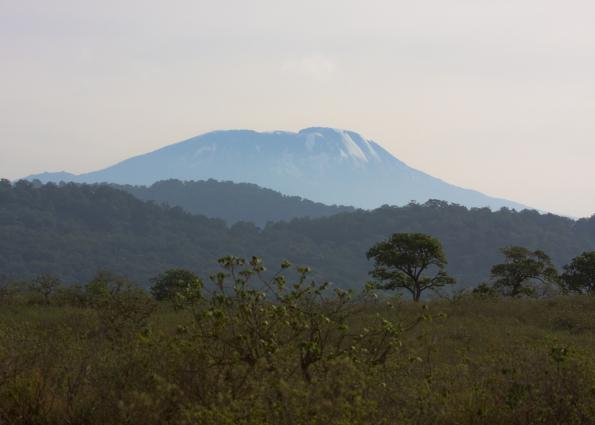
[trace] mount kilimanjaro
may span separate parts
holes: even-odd
[[[253,183],[289,195],[295,195],[315,201],[330,204],[350,205],[362,208],[375,208],[385,204],[404,205],[411,201],[424,202],[429,199],[436,199],[473,207],[524,209],[523,205],[507,200],[490,197],[479,192],[458,187],[410,167],[392,155],[378,144],[352,131],[327,128],[307,128],[296,133],[283,131],[263,132],[243,130],[215,131],[132,158],[98,171],[77,175],[64,172],[39,174],[26,177],[44,182],[111,183],[137,185],[150,185],[158,181],[172,179],[191,181],[214,179],[224,181]]]

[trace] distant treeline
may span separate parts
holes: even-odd
[[[321,218],[299,218],[289,222],[271,223],[260,229],[253,223],[239,222],[229,227],[224,220],[189,214],[178,207],[168,207],[141,201],[123,191],[104,185],[49,184],[39,185],[23,181],[12,184],[4,179],[0,184],[0,274],[7,279],[28,279],[43,273],[50,273],[67,282],[87,282],[99,270],[109,270],[144,285],[148,284],[150,278],[167,269],[180,268],[191,270],[204,277],[210,273],[217,258],[230,254],[241,256],[259,255],[273,265],[287,259],[294,263],[312,266],[320,279],[328,279],[343,287],[361,287],[369,278],[370,263],[365,256],[369,248],[389,235],[399,232],[418,232],[428,234],[441,241],[448,261],[447,270],[462,286],[475,286],[489,277],[491,267],[502,260],[500,249],[507,246],[521,246],[531,250],[542,250],[550,255],[554,265],[560,267],[583,252],[595,250],[595,218],[574,220],[550,214],[542,215],[535,211],[472,209],[439,201],[430,201],[422,205],[414,203],[403,207],[382,207],[373,211],[352,211]],[[230,210],[234,209],[233,194],[227,202]],[[268,209],[276,209],[272,200]],[[174,187],[185,184],[173,182]]]

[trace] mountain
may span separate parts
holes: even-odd
[[[374,208],[385,204],[404,205],[413,200],[423,202],[429,199],[439,199],[471,207],[509,208],[524,209],[522,205],[507,200],[489,197],[479,192],[458,187],[407,166],[376,143],[350,131],[326,128],[307,128],[296,133],[279,131],[262,133],[245,130],[219,131],[209,133],[139,156],[134,157],[102,170],[75,176],[65,173],[46,173],[27,177],[45,182],[69,181],[83,183],[103,182],[133,185],[150,185],[158,181],[171,179],[188,180],[216,180],[251,183],[278,191],[287,195],[293,195],[328,204],[349,205],[364,208]]]
[[[359,210],[316,219],[299,219],[267,225],[264,230],[244,221],[229,227],[221,220],[188,214],[179,208],[170,208],[138,200],[130,194],[106,185],[50,184],[40,186],[24,181],[11,184],[4,180],[0,182],[0,275],[15,279],[28,278],[43,272],[55,273],[68,281],[85,282],[98,270],[108,270],[125,275],[145,285],[151,277],[169,268],[182,267],[196,271],[205,278],[217,268],[216,259],[222,255],[261,256],[272,270],[285,258],[296,264],[313,266],[317,279],[327,279],[343,287],[360,288],[369,278],[370,264],[364,255],[372,245],[396,232],[422,232],[435,236],[443,243],[448,260],[448,271],[459,279],[460,287],[474,285],[488,278],[491,265],[503,261],[499,249],[509,245],[520,245],[532,249],[543,249],[559,267],[584,251],[595,250],[595,218],[577,220],[526,210],[520,212],[504,209],[494,212],[486,208],[468,208],[439,201],[430,201],[422,205],[412,203],[403,207],[384,207],[371,211]]]
[[[112,185],[112,187],[123,190],[144,201],[151,201],[171,206],[178,206],[191,213],[224,220],[230,225],[241,221],[253,223],[261,227],[269,222],[288,221],[295,218],[306,217],[315,218],[333,215],[342,212],[353,212],[355,208],[344,206],[329,206],[321,203],[317,203],[295,196],[287,196],[272,190],[262,188],[254,184],[226,182],[221,182],[213,180],[190,182],[184,182],[177,180],[168,180],[158,182],[150,186]]]

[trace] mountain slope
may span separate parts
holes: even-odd
[[[252,183],[290,195],[295,195],[327,204],[350,205],[363,208],[373,208],[386,204],[403,205],[412,200],[422,202],[428,199],[439,199],[471,207],[488,207],[496,209],[503,206],[519,209],[524,207],[514,202],[490,197],[476,191],[460,188],[407,166],[374,142],[366,139],[354,132],[327,128],[308,128],[295,133],[278,131],[265,133],[243,130],[213,132],[178,143],[141,156],[134,157],[102,170],[77,176],[47,173],[28,177],[46,182],[69,181],[84,183],[104,182],[134,185],[149,185],[161,180],[173,179],[186,180],[217,180]]]
[[[356,210],[352,207],[340,206],[330,206],[310,201],[302,198],[286,196],[269,189],[265,189],[253,184],[214,181],[182,182],[178,180],[159,181],[151,186],[112,185],[112,187],[125,191],[144,201],[151,201],[172,206],[178,206],[193,214],[200,214],[208,217],[224,219],[229,225],[241,221],[250,222],[262,227],[268,222],[288,221],[300,217],[318,218],[344,212],[351,212]]]
[[[472,286],[488,278],[490,266],[502,260],[499,249],[508,245],[521,245],[533,249],[544,249],[559,267],[581,252],[595,249],[595,218],[576,221],[553,215],[542,215],[534,211],[515,212],[505,209],[495,212],[486,209],[470,209],[437,201],[400,207],[385,207],[370,211],[357,211],[316,219],[299,219],[286,223],[272,224],[260,229],[249,223],[239,223],[228,228],[223,221],[184,213],[180,208],[168,208],[140,201],[129,194],[105,185],[78,185],[74,184],[37,186],[24,181],[12,185],[6,181],[0,181],[0,273],[12,278],[27,278],[42,272],[56,273],[68,281],[86,281],[98,270],[105,269],[128,276],[140,283],[147,283],[149,278],[169,268],[182,267],[197,271],[205,278],[217,268],[216,259],[222,255],[261,256],[272,269],[284,259],[314,268],[318,279],[328,279],[343,287],[361,287],[369,278],[367,273],[372,265],[365,258],[366,251],[375,243],[396,232],[424,232],[442,240],[449,261],[448,270],[460,280],[462,286]]]

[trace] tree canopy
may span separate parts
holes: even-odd
[[[558,276],[557,272],[551,261],[550,257],[541,250],[531,251],[524,247],[512,246],[502,249],[502,252],[505,257],[505,262],[493,266],[491,272],[492,279],[494,279],[494,288],[500,291],[505,295],[513,296],[532,295],[538,288],[534,285],[537,281],[540,285],[557,284]]]
[[[418,301],[425,290],[438,288],[448,284],[454,284],[455,280],[446,273],[445,269],[447,262],[440,242],[431,236],[419,233],[398,233],[391,236],[388,240],[377,243],[367,252],[367,257],[374,260],[374,269],[369,273],[382,283],[378,286],[382,289],[404,289],[410,293],[414,301]]]
[[[566,289],[572,291],[582,293],[587,293],[591,294],[595,293],[595,252],[593,251],[583,253],[579,256],[574,258],[568,265],[564,266],[564,271],[561,277]]]
[[[196,274],[188,270],[180,269],[171,269],[160,274],[151,280],[152,283],[151,292],[154,298],[159,301],[168,300],[173,300],[178,292],[183,291],[187,288],[202,284],[200,280]]]

